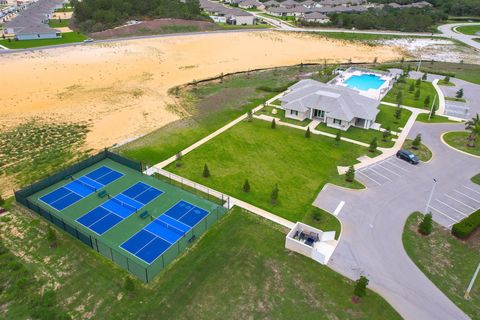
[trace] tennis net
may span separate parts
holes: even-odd
[[[137,212],[138,209],[133,206],[126,203],[120,200],[115,197],[112,197],[111,200],[112,200],[121,206],[126,208],[132,211],[133,212]]]
[[[183,235],[185,234],[185,232],[178,228],[174,226],[163,221],[161,221],[157,219],[153,220],[153,221],[167,228],[168,229],[180,234]]]
[[[97,188],[82,181],[78,179],[73,176],[71,176],[71,179],[77,183],[95,192],[97,191]]]

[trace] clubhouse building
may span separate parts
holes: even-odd
[[[343,86],[323,83],[310,79],[306,79],[298,82],[290,87],[279,100],[281,101],[281,108],[285,110],[285,117],[302,121],[306,119],[318,120],[324,123],[329,127],[333,127],[344,131],[353,126],[368,129],[372,127],[379,112],[379,101],[360,94],[355,90]]]

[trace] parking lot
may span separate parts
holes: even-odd
[[[445,227],[450,228],[456,223],[480,208],[480,186],[471,184],[467,185],[459,185],[445,193],[434,193],[429,208],[429,210],[432,214],[434,220]]]
[[[356,178],[361,182],[368,188],[372,188],[380,186],[385,184],[390,183],[400,178],[415,172],[417,170],[419,170],[422,165],[421,163],[417,165],[412,165],[408,163],[403,160],[397,159],[394,155],[382,161],[370,166],[364,168],[357,171]]]
[[[466,103],[451,101],[446,100],[445,103],[445,115],[465,119],[469,119],[470,117],[470,111],[468,106]]]

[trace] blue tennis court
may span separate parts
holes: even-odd
[[[169,209],[134,235],[119,246],[145,262],[150,264],[167,250],[171,246],[174,244],[208,215],[207,211],[182,200]]]
[[[90,211],[76,220],[76,221],[99,235],[101,235],[119,223],[123,220],[144,207],[147,204],[162,194],[163,192],[142,182],[139,182]]]
[[[123,174],[117,171],[111,169],[105,166],[103,166],[85,175],[78,178],[71,177],[72,181],[66,185],[55,190],[39,198],[39,200],[59,211],[61,211],[98,190],[102,188],[123,176]]]

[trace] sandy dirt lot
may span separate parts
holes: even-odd
[[[177,119],[178,115],[168,111],[169,98],[166,91],[173,86],[199,79],[236,71],[300,63],[330,61],[372,61],[375,56],[381,61],[400,58],[401,51],[393,47],[371,46],[347,43],[302,35],[273,32],[216,34],[172,37],[124,41],[39,51],[18,53],[0,56],[3,79],[0,98],[0,128],[7,129],[33,118],[51,121],[87,122],[92,127],[87,137],[87,148],[98,149],[142,135]]]

